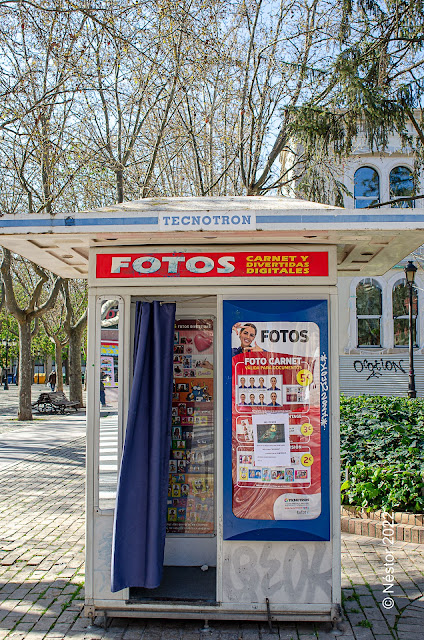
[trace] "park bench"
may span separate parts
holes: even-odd
[[[40,413],[52,414],[57,413],[64,414],[66,410],[74,409],[76,412],[79,408],[80,404],[78,401],[69,401],[62,392],[42,392],[36,402],[32,403],[32,407]]]

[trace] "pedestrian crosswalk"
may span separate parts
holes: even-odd
[[[118,416],[117,412],[112,412],[100,417],[99,456],[99,509],[113,509],[115,505],[118,468]]]

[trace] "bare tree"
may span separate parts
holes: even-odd
[[[18,322],[19,328],[19,398],[18,420],[32,420],[31,397],[32,373],[31,340],[38,328],[38,321],[41,316],[54,306],[62,281],[58,276],[54,280],[52,276],[35,264],[20,260],[18,264],[14,264],[12,256],[8,249],[3,248],[3,258],[0,269],[5,295],[5,304],[8,312],[12,314]],[[21,274],[18,267],[21,266]]]
[[[55,356],[56,378],[57,378],[56,385],[57,391],[63,392],[63,349],[68,344],[69,338],[64,328],[67,312],[65,301],[63,295],[59,295],[53,308],[42,316],[41,321],[45,332],[49,339],[54,344]],[[63,287],[61,291],[63,294]]]
[[[72,401],[79,401],[81,408],[83,405],[82,378],[81,362],[82,340],[87,323],[87,286],[85,281],[74,281],[64,280],[62,288],[66,310],[66,314],[64,326],[68,339],[69,351],[69,399]]]
[[[120,33],[118,26],[120,19],[125,16],[129,22],[134,21],[134,12],[139,12],[140,6],[138,0],[121,0],[117,2],[112,1],[101,5],[76,4],[67,0],[61,1],[41,2],[29,0],[1,0],[0,5],[0,39],[3,44],[0,55],[0,129],[8,129],[40,106],[49,104],[57,99],[57,93],[64,93],[66,82],[75,75],[75,63],[78,57],[78,49],[83,50],[81,35],[83,25],[89,25],[89,30],[94,26],[101,29],[110,39],[118,39],[129,47],[134,47],[131,38],[127,39],[124,33]],[[30,45],[30,49],[34,55],[30,57],[28,65],[24,63],[23,47],[28,45],[28,38],[25,46],[20,32],[38,30],[40,34],[44,31],[48,41],[53,23],[61,29],[50,42],[52,50],[56,48],[55,54],[65,53],[66,62],[59,75],[51,74],[48,85],[41,83],[36,100],[24,103],[15,100],[22,93],[26,93],[30,85],[33,72],[32,65],[37,62],[37,50]]]
[[[341,5],[330,4],[327,0],[252,0],[229,3],[223,16],[220,5],[209,7],[202,16],[208,15],[203,33],[192,33],[191,50],[180,70],[181,99],[177,100],[174,114],[159,160],[157,178],[165,192],[175,195],[263,195],[281,188],[291,180],[290,172],[281,174],[280,154],[288,149],[299,124],[295,115],[300,104],[316,95],[325,80],[327,66],[334,56],[335,47],[333,35],[340,26]],[[302,166],[296,157],[295,164]]]
[[[83,122],[86,139],[90,141],[90,148],[97,161],[97,172],[109,187],[111,173],[115,182],[116,200],[121,203],[125,197],[144,197],[155,194],[157,167],[163,160],[164,141],[174,112],[181,81],[181,71],[190,39],[189,32],[190,2],[182,2],[179,6],[172,4],[154,11],[146,1],[144,14],[140,10],[135,23],[123,15],[116,23],[120,36],[112,39],[100,26],[92,29],[84,71],[86,82],[84,94],[85,105]]]
[[[4,125],[0,146],[4,172],[6,211],[53,214],[65,206],[67,192],[75,176],[85,163],[83,142],[75,146],[77,99],[83,80],[77,73],[79,60],[84,54],[83,34],[86,20],[84,16],[76,18],[74,14],[61,13],[60,8],[46,12],[30,7],[24,12],[18,4],[15,9],[7,14],[7,31],[0,31],[1,63],[15,76],[20,79],[19,90],[7,100],[6,116],[11,113],[8,126]],[[6,187],[14,186],[14,201],[7,197]]]

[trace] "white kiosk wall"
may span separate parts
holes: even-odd
[[[108,614],[162,616],[176,617],[262,619],[268,618],[267,603],[273,619],[331,619],[336,615],[340,597],[340,547],[338,485],[338,420],[333,410],[330,420],[332,427],[330,463],[332,500],[331,535],[329,540],[283,540],[271,533],[267,539],[224,539],[224,508],[223,369],[224,364],[222,310],[224,300],[327,300],[329,309],[330,401],[332,408],[337,406],[337,368],[334,364],[337,351],[332,336],[335,329],[337,303],[333,272],[326,278],[320,278],[319,286],[304,285],[306,279],[300,278],[294,294],[293,287],[263,285],[266,280],[258,278],[260,287],[229,281],[225,284],[203,280],[202,286],[178,282],[177,286],[171,287],[168,279],[157,280],[154,297],[150,282],[124,279],[106,284],[104,278],[95,280],[90,296],[89,331],[89,390],[97,399],[88,409],[87,566],[86,610],[88,614],[103,611]],[[104,491],[106,478],[113,481],[121,451],[131,381],[133,333],[132,310],[137,299],[177,302],[177,318],[213,318],[215,322],[213,356],[214,378],[214,532],[209,536],[169,534],[166,542],[165,565],[181,566],[206,564],[216,568],[215,598],[209,602],[156,600],[142,601],[131,598],[130,589],[113,594],[110,590],[110,562],[113,520],[113,507],[109,500],[113,500],[113,486]],[[119,311],[118,329],[114,335],[118,338],[117,358],[109,353],[102,324],[106,301],[113,301],[112,312]],[[118,385],[113,387],[116,414],[112,416],[112,407],[100,408],[100,383],[102,371],[109,371],[117,369]],[[106,405],[113,388],[106,385]]]

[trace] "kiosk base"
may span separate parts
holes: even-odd
[[[138,587],[130,588],[129,600],[127,601],[129,604],[156,601],[201,602],[205,605],[212,605],[216,604],[216,567],[210,567],[204,572],[199,567],[184,566],[165,566],[163,570],[163,577],[160,586],[155,589],[150,589]]]
[[[147,603],[128,601],[122,607],[115,603],[105,601],[94,605],[86,605],[84,611],[85,616],[93,618],[100,616],[126,618],[152,618],[198,620],[226,620],[252,622],[270,622],[265,602],[256,611],[251,607],[242,607],[228,603],[211,605],[205,612],[205,603],[193,604],[178,602],[151,602]],[[341,612],[339,604],[327,605],[290,605],[285,607],[270,604],[271,622],[330,622],[336,625],[341,621]]]

